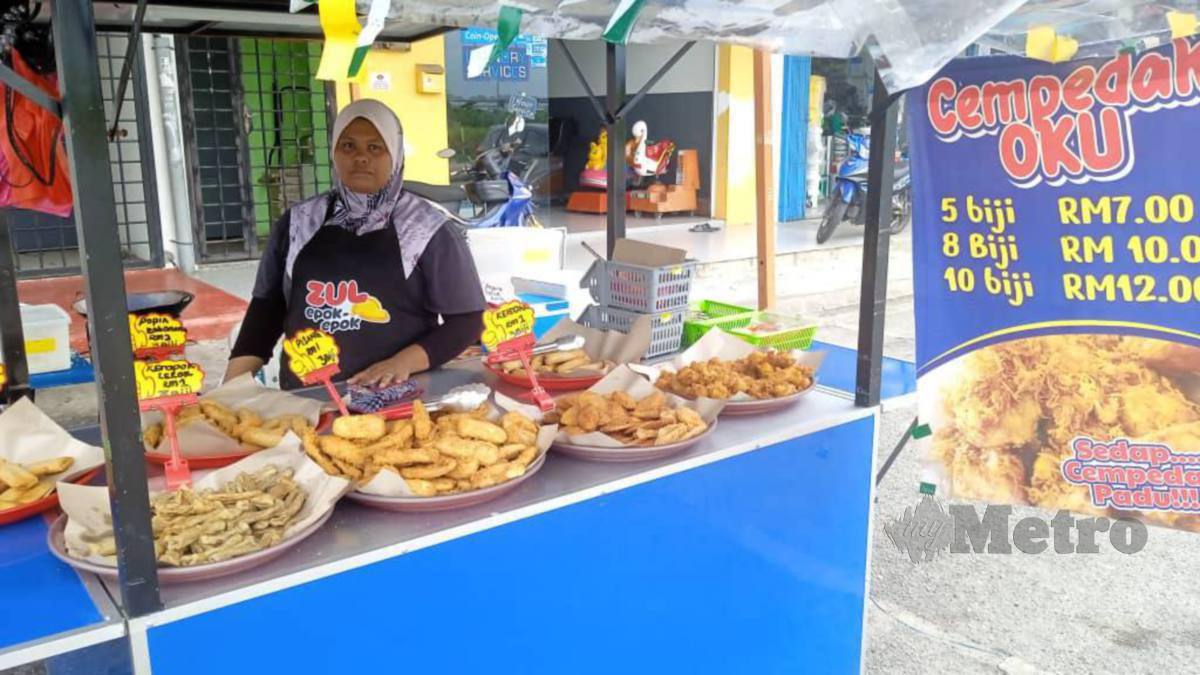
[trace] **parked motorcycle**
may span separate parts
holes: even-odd
[[[518,140],[488,149],[479,154],[467,168],[456,171],[457,175],[468,174],[471,180],[444,186],[405,180],[406,189],[442,207],[452,219],[467,229],[497,227],[542,227],[534,214],[533,192],[528,183],[528,177],[537,166],[531,163],[521,175],[509,170],[512,155],[521,146]],[[465,218],[460,215],[461,206],[467,201],[476,206],[476,213],[471,217]],[[439,157],[450,159],[456,154],[452,148],[438,152]]]
[[[849,220],[856,225],[865,225],[870,143],[869,136],[849,132],[845,137],[848,147],[848,155],[837,171],[836,186],[817,232],[816,240],[818,244],[825,243],[844,220]],[[901,233],[911,220],[912,204],[911,183],[908,164],[896,166],[892,194],[892,214],[888,232],[894,234]]]

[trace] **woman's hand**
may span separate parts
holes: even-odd
[[[222,382],[228,382],[246,373],[255,373],[262,368],[265,364],[264,360],[255,356],[241,356],[231,358],[228,363]]]
[[[349,379],[349,384],[379,387],[385,387],[391,384],[409,379],[412,374],[428,369],[429,365],[428,358],[423,348],[418,345],[412,345],[393,356],[370,366]]]

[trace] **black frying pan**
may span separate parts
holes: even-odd
[[[163,313],[173,316],[178,317],[193,300],[195,295],[187,292],[174,290],[143,293],[127,293],[127,304],[129,312],[134,314]],[[86,299],[81,297],[74,302],[73,307],[76,312],[83,316],[87,316]]]

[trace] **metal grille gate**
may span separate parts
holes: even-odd
[[[161,266],[163,257],[155,183],[155,175],[150,137],[144,64],[139,50],[125,104],[122,109],[118,136],[109,142],[109,155],[112,168],[119,234],[126,268]],[[80,268],[74,220],[25,210],[13,209],[8,212],[12,236],[17,255],[17,270],[22,277],[32,277],[77,274]],[[113,119],[115,98],[128,39],[125,34],[99,33],[97,37],[99,65],[106,118],[111,126]]]
[[[177,40],[177,59],[185,100],[191,104],[184,112],[184,132],[187,143],[196,218],[197,258],[203,262],[256,258],[271,225],[291,204],[330,188],[329,125],[333,100],[325,84],[314,79],[320,55],[320,44],[312,41],[191,36]]]

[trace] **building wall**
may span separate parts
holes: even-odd
[[[421,93],[417,91],[418,65],[423,64],[445,67],[444,41],[440,35],[412,44],[410,49],[400,49],[389,46],[378,46],[371,51],[363,67],[367,70],[367,85],[363,86],[341,83],[337,84],[337,103],[339,110],[349,103],[360,98],[372,98],[384,102],[398,115],[405,130],[405,178],[428,183],[447,184],[449,177],[449,162],[436,156],[437,152],[447,147],[447,122],[445,86],[441,93]],[[370,86],[377,73],[383,73],[390,79],[386,89],[376,89]]]
[[[754,101],[753,78],[753,51],[748,47],[722,45],[717,48],[717,91],[715,103],[716,137],[714,180],[716,188],[713,198],[713,217],[724,219],[729,224],[756,223]]]

